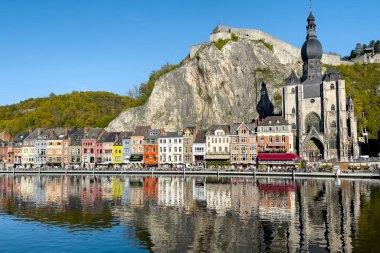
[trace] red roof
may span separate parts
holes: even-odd
[[[288,161],[301,160],[301,157],[295,154],[291,153],[259,153],[258,156],[258,160],[263,161]]]

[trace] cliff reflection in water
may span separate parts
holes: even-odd
[[[357,248],[376,249],[376,243],[370,242],[372,235],[374,242],[379,235],[380,199],[379,193],[380,185],[379,181],[345,181],[337,182],[333,180],[299,180],[277,179],[229,178],[159,177],[58,176],[13,176],[2,175],[0,179],[0,212],[14,216],[24,221],[37,221],[45,224],[67,228],[68,232],[75,231],[107,230],[117,226],[124,226],[125,238],[134,240],[139,245],[150,250],[187,251],[229,251],[263,251],[268,250],[278,252],[315,251],[350,252]]]

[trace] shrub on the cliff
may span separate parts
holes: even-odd
[[[260,42],[266,47],[273,52],[273,45],[269,43],[268,43],[261,39],[261,40],[258,41]]]
[[[226,39],[226,40],[219,39],[218,41],[214,41],[214,45],[220,50],[230,41],[230,39]]]
[[[231,40],[235,42],[239,41],[238,40],[238,36],[236,34],[232,33],[231,36]]]

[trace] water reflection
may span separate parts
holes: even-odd
[[[133,241],[145,249],[152,251],[237,252],[253,251],[290,252],[350,252],[360,248],[366,251],[377,251],[376,239],[380,234],[380,182],[376,181],[320,180],[299,180],[262,178],[258,179],[248,178],[162,177],[54,176],[22,176],[2,175],[0,179],[0,212],[10,215],[20,222],[35,221],[48,225],[66,228],[67,232],[111,230],[122,226],[125,240]]]

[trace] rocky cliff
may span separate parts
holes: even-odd
[[[170,131],[180,130],[185,126],[194,125],[205,128],[213,124],[227,124],[244,121],[248,122],[257,117],[256,106],[262,81],[266,82],[272,99],[279,97],[284,79],[290,74],[292,69],[299,73],[301,65],[299,60],[293,64],[282,64],[279,58],[268,45],[262,42],[239,37],[238,41],[229,40],[221,49],[217,48],[213,42],[202,44],[193,56],[182,62],[181,66],[163,76],[157,81],[150,97],[145,105],[129,109],[123,112],[114,120],[110,123],[107,130],[112,131],[119,131],[132,130],[138,125],[150,125],[156,128],[164,128]],[[281,101],[273,101],[279,109]]]

